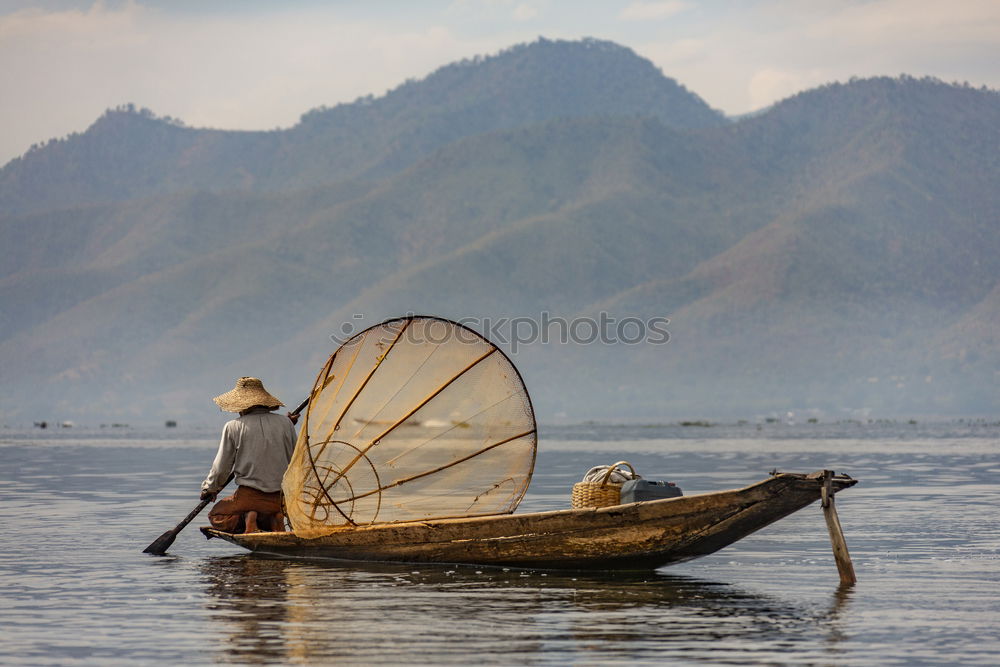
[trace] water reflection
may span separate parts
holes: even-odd
[[[206,581],[214,632],[219,638],[219,662],[389,661],[413,662],[416,656],[434,656],[435,662],[462,662],[475,652],[486,663],[570,661],[599,661],[605,658],[655,660],[668,656],[717,655],[750,642],[775,646],[774,657],[811,626],[826,625],[828,653],[846,638],[839,620],[851,593],[838,590],[829,607],[817,608],[750,593],[727,584],[657,573],[565,573],[440,566],[369,565],[358,567],[309,561],[291,561],[241,555],[207,559],[200,567]]]
[[[825,616],[827,631],[825,642],[828,653],[837,654],[842,652],[840,646],[848,640],[845,625],[847,621],[847,613],[856,584],[840,584],[833,594],[829,610]]]
[[[285,657],[286,645],[284,635],[289,619],[288,590],[289,586],[286,568],[273,561],[244,557],[211,558],[200,567],[207,580],[208,599],[216,602],[209,607],[216,613],[212,616],[225,626],[219,633],[224,645],[220,658],[226,661],[257,663],[279,662]]]

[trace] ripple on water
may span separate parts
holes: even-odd
[[[598,441],[569,438],[542,443],[532,489],[522,506],[526,511],[566,507],[571,486],[589,466],[628,457],[647,477],[676,480],[688,493],[741,486],[762,478],[770,468],[804,472],[833,466],[861,479],[861,484],[838,497],[837,504],[861,583],[853,589],[839,590],[821,511],[812,506],[715,555],[656,572],[637,575],[542,572],[449,566],[358,565],[254,558],[218,541],[206,542],[193,528],[181,534],[168,557],[151,557],[139,551],[195,506],[199,482],[213,455],[213,442],[17,442],[0,445],[0,494],[5,545],[0,554],[0,662],[25,664],[256,663],[388,662],[438,664],[526,664],[661,664],[665,662],[842,664],[995,663],[998,657],[996,584],[1000,578],[1000,527],[986,508],[998,506],[996,439],[979,437],[903,440],[852,436],[770,440],[734,432],[729,438],[608,437]]]

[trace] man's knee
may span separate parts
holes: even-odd
[[[241,514],[219,514],[211,513],[208,517],[212,527],[218,530],[229,533],[236,533],[243,532],[243,518]]]

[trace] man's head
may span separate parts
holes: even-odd
[[[218,396],[213,399],[222,411],[242,413],[259,406],[272,410],[284,405],[281,401],[266,391],[260,379],[252,377],[241,377],[236,382],[234,389]]]

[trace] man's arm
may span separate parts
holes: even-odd
[[[211,469],[207,477],[201,485],[201,499],[213,500],[218,493],[228,482],[235,463],[236,451],[236,446],[234,428],[234,422],[228,422],[223,430],[219,448]]]

